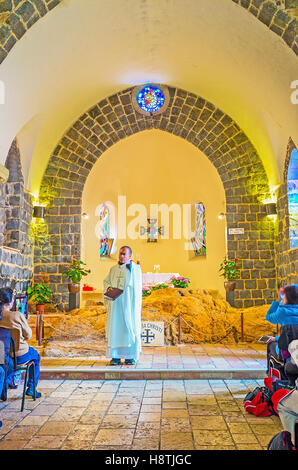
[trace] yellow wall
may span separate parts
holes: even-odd
[[[82,258],[93,272],[84,281],[101,290],[103,280],[112,265],[118,261],[118,250],[123,245],[131,245],[134,255],[139,254],[142,272],[153,272],[155,263],[160,265],[160,272],[177,272],[190,278],[194,288],[208,288],[217,289],[224,293],[223,279],[218,276],[218,266],[225,254],[225,220],[218,220],[218,214],[225,211],[225,194],[219,175],[206,156],[189,143],[180,138],[159,130],[148,130],[130,137],[118,143],[104,153],[94,166],[88,178],[84,189],[82,211],[89,215],[89,219],[82,219]],[[118,206],[118,195],[126,196],[127,208],[134,203],[144,204],[149,212],[150,204],[158,204],[165,203],[169,205],[176,203],[180,205],[203,201],[206,208],[207,240],[207,257],[194,257],[193,252],[184,250],[185,239],[172,240],[172,223],[170,227],[170,236],[168,240],[162,238],[155,244],[150,244],[145,240],[117,240],[117,250],[109,260],[100,260],[99,255],[99,242],[95,234],[95,227],[99,217],[94,216],[97,205],[108,200]],[[137,215],[127,217],[127,226]]]

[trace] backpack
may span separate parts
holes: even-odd
[[[296,449],[292,443],[291,438],[291,434],[287,431],[281,431],[281,432],[272,437],[272,438],[268,444],[267,449],[268,450],[296,450]]]
[[[256,416],[265,416],[278,415],[274,409],[273,404],[271,399],[273,392],[267,387],[257,387],[252,391],[247,394],[244,399],[244,408],[247,412],[252,414]]]
[[[264,379],[264,385],[270,389],[273,393],[277,391],[278,390],[283,389],[291,391],[292,390],[296,387],[295,386],[291,384],[289,380],[282,380],[278,379],[274,376],[269,376]]]
[[[269,376],[275,377],[276,378],[280,380],[287,380],[287,378],[284,369],[284,362],[271,355],[269,361]]]

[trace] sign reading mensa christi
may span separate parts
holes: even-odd
[[[142,343],[143,346],[164,346],[164,322],[158,322],[148,321],[146,322],[142,322],[142,331],[141,335]]]

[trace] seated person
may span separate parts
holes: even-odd
[[[297,335],[297,338],[291,338],[291,340],[298,339],[298,285],[294,284],[280,289],[278,294],[277,301],[273,301],[266,315],[266,320],[273,324],[280,324],[281,326],[290,325],[292,326],[292,335]],[[278,343],[280,339],[280,335],[275,337],[271,337],[271,339],[267,345],[267,357],[268,371],[269,369],[269,362],[270,354],[279,359],[287,361],[290,357],[287,347],[289,343],[280,350]],[[287,338],[283,338],[283,343],[287,342]]]
[[[26,340],[29,340],[32,336],[32,331],[24,315],[17,311],[11,311],[14,301],[12,288],[0,288],[0,327],[12,329],[17,328],[20,333],[20,338],[18,348],[16,351],[16,356],[17,364],[22,364],[30,360],[34,360],[35,370],[35,383],[37,388],[40,372],[40,355],[35,349],[27,344]],[[26,391],[26,396],[33,396],[33,372],[31,367],[29,371],[28,387]],[[36,398],[40,398],[42,394],[36,391]]]
[[[288,380],[292,386],[295,386],[295,383],[298,378],[298,339],[293,341],[289,344],[289,351],[291,355],[291,357],[289,361],[285,364],[285,373],[287,377]]]

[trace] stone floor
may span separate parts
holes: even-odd
[[[258,343],[241,343],[229,345],[204,343],[202,344],[187,344],[179,346],[149,347],[143,347],[140,359],[133,368],[138,369],[150,368],[151,369],[158,369],[162,368],[169,369],[178,369],[182,368],[186,369],[210,369],[235,368],[239,367],[244,368],[264,368],[266,365],[266,346]],[[80,357],[80,359],[67,357],[58,358],[51,358],[43,357],[42,362],[44,366],[55,364],[63,366],[66,365],[72,365],[77,366],[86,364],[86,360],[91,367],[98,366],[114,369],[114,367],[109,367],[109,362],[104,354],[103,356]],[[122,362],[121,368],[128,368]]]
[[[265,449],[271,437],[281,430],[281,424],[278,417],[255,417],[245,412],[243,406],[243,398],[249,390],[263,384],[262,380],[111,380],[104,381],[92,380],[41,380],[38,388],[43,394],[41,399],[34,401],[27,397],[24,411],[20,413],[21,399],[21,388],[9,391],[7,402],[0,402],[0,416],[4,426],[0,430],[0,450],[29,449],[68,449],[95,450],[99,449],[112,450],[118,449],[179,450],[260,450]]]
[[[210,344],[203,344],[176,346],[152,347],[144,347],[140,359],[135,366],[129,366],[122,364],[118,366],[110,366],[108,359],[104,356],[65,358],[58,358],[42,357],[41,364],[42,378],[88,378],[105,379],[109,378],[124,379],[134,378],[147,379],[159,379],[169,378],[173,379],[224,378],[262,378],[266,369],[266,347],[260,344],[244,343],[232,344],[234,345]],[[72,373],[76,372],[77,376]]]

